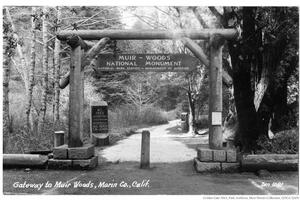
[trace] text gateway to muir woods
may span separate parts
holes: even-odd
[[[173,71],[177,72],[184,71],[189,71],[195,68],[199,63],[198,59],[192,56],[185,54],[99,54],[98,57],[97,70],[102,71],[161,71]]]

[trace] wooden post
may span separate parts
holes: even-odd
[[[141,162],[140,167],[144,169],[145,168],[149,168],[150,166],[150,132],[146,130],[144,130],[143,132],[142,130],[142,135],[141,152]]]
[[[222,149],[222,142],[223,138],[222,133],[222,51],[224,40],[222,36],[218,35],[212,35],[210,39],[210,56],[209,79],[209,147],[212,149]]]
[[[70,74],[70,79],[69,102],[69,123],[68,146],[71,147],[82,147],[82,136],[83,126],[82,122],[83,114],[83,73],[81,70],[81,61],[82,49],[81,44],[75,41],[71,41],[73,42],[68,44],[72,47],[71,59]]]
[[[65,141],[64,142],[65,132],[63,131],[55,131],[54,136],[54,147],[57,147],[63,145]]]

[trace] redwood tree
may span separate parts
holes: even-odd
[[[286,85],[285,83],[293,70],[296,68],[298,61],[298,23],[298,8],[288,7],[272,7],[266,8],[251,7],[235,8],[225,7],[223,16],[214,8],[210,8],[225,28],[240,28],[242,31],[242,37],[237,41],[228,41],[228,50],[231,57],[233,74],[234,95],[239,125],[235,140],[237,145],[241,146],[243,151],[248,152],[256,148],[256,141],[260,135],[268,134],[269,120],[276,122],[276,113],[280,111],[279,107],[286,104],[286,90]],[[257,91],[259,83],[263,90]]]

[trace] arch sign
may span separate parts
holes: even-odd
[[[196,68],[196,66],[200,64],[199,60],[195,57],[185,54],[99,54],[97,60],[96,70],[101,71],[129,71],[134,72],[143,71],[166,72],[187,72],[192,70]]]
[[[171,71],[175,72],[184,71],[189,71],[196,67],[200,62],[209,68],[209,147],[212,149],[222,149],[222,118],[221,114],[222,108],[222,80],[226,74],[222,69],[222,50],[225,40],[233,40],[238,39],[241,33],[238,29],[202,29],[198,30],[194,29],[184,30],[131,30],[68,30],[62,31],[57,34],[57,38],[62,41],[66,41],[71,46],[71,59],[70,72],[59,86],[62,88],[69,84],[69,100],[69,135],[68,146],[72,148],[81,148],[83,144],[81,135],[83,131],[82,121],[83,119],[83,100],[84,96],[83,89],[84,61],[83,50],[87,52],[86,57],[93,59],[90,63],[93,67],[101,71],[153,71],[160,72]],[[179,40],[193,53],[195,57],[184,54],[98,54],[99,50],[104,48],[109,40]],[[201,47],[193,40],[205,40],[209,41],[209,54],[208,57]],[[99,41],[95,45],[91,46],[85,40]],[[226,76],[227,81],[232,77]]]

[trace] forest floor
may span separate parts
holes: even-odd
[[[193,167],[193,160],[196,155],[196,148],[199,146],[207,146],[208,140],[208,134],[198,135],[193,135],[181,132],[179,121],[176,120],[164,125],[149,127],[151,141],[150,146],[150,157],[151,165],[150,169],[139,169],[140,158],[141,138],[141,130],[136,134],[130,136],[110,146],[96,148],[96,152],[99,157],[99,166],[93,170],[87,171],[57,170],[32,170],[28,171],[20,170],[4,170],[3,175],[3,188],[4,194],[105,194],[109,195],[126,194],[165,194],[180,195],[184,194],[215,195],[262,195],[279,194],[283,195],[298,194],[298,172],[272,172],[269,176],[263,177],[259,177],[253,173],[235,173],[231,174],[209,173],[197,173]],[[27,184],[41,184],[40,188],[22,188],[16,187],[16,182],[24,184],[25,180]],[[60,182],[65,183],[64,187],[54,187]],[[111,187],[99,187],[105,183],[111,184]],[[52,184],[52,187],[45,187],[47,181]],[[76,188],[79,183],[84,184]]]

